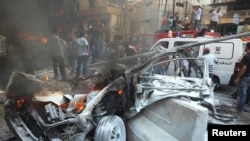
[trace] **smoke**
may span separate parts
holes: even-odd
[[[4,29],[5,34],[10,34],[7,32],[13,32],[11,31],[18,32],[28,32],[34,34],[44,34],[50,30],[50,27],[48,19],[49,19],[47,13],[44,12],[49,9],[44,9],[43,5],[38,1],[40,0],[2,0],[1,8],[3,13],[1,17],[4,21],[4,26],[5,27],[1,26],[2,30]]]
[[[51,18],[53,11],[53,6],[49,0],[0,0],[1,4],[0,5],[0,22],[1,20],[0,29],[0,35],[7,37],[8,46],[12,51],[5,57],[0,59],[0,65],[1,67],[0,76],[1,79],[3,75],[6,79],[9,73],[14,70],[25,71],[31,69],[30,67],[40,67],[38,66],[31,66],[34,64],[39,64],[46,66],[50,65],[50,59],[48,55],[49,54],[47,48],[41,43],[40,38],[45,37],[50,34],[53,28]],[[27,41],[22,38],[21,34],[30,35],[36,37],[38,41]]]

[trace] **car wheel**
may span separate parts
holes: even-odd
[[[95,132],[94,141],[126,141],[126,136],[125,125],[122,119],[119,117],[115,115],[111,115],[113,116],[108,116],[104,117],[100,120],[98,124]]]

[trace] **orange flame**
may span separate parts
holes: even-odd
[[[31,41],[35,41],[37,38],[34,36],[28,33],[22,33],[21,36],[23,38],[26,40]]]
[[[23,99],[25,98],[21,98],[17,100],[16,103],[16,107],[19,108],[23,106],[25,100]]]
[[[118,93],[120,95],[124,94],[123,93],[123,90],[119,90]]]
[[[44,80],[48,81],[49,79],[49,78],[48,74],[45,74],[44,76]]]
[[[82,97],[80,100],[74,103],[75,107],[77,112],[80,112],[85,109],[85,103],[86,97]]]
[[[47,38],[43,37],[41,40],[41,41],[43,44],[47,44],[48,40]]]

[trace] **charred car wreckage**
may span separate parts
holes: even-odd
[[[208,67],[206,61],[202,58],[198,58],[186,57],[187,52],[183,49],[175,51],[159,52],[153,55],[143,63],[128,69],[118,69],[112,68],[107,76],[102,82],[100,90],[93,90],[85,94],[74,94],[58,92],[51,92],[41,89],[42,80],[34,78],[34,76],[18,72],[14,72],[10,77],[9,82],[6,88],[6,96],[4,101],[5,107],[5,118],[9,127],[19,139],[24,140],[79,140],[110,141],[114,140],[119,141],[126,141],[126,134],[125,121],[139,113],[140,111],[153,103],[163,99],[172,98],[182,98],[193,102],[208,108],[212,115],[216,115],[216,110],[214,106],[214,97],[213,90],[214,86],[208,74]],[[181,68],[184,61],[188,61],[193,68],[190,77],[185,77]],[[100,75],[94,75],[94,77],[104,77],[101,73]],[[18,89],[20,87],[23,89]]]

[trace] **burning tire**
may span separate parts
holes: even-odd
[[[107,116],[101,119],[98,124],[96,129],[95,134],[94,141],[126,141],[126,135],[125,126],[123,121],[120,117],[113,115],[111,116]]]

